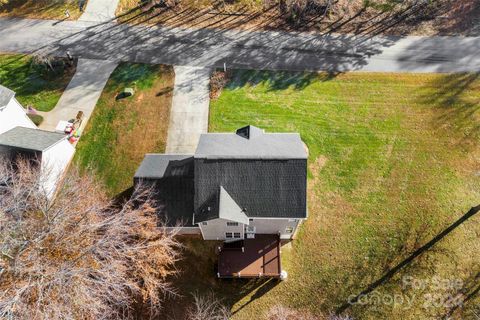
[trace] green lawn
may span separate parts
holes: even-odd
[[[125,63],[118,66],[109,79],[84,132],[77,146],[77,152],[75,156],[75,162],[83,169],[93,170],[105,185],[110,194],[114,195],[128,189],[132,184],[134,174],[146,153],[159,152],[164,152],[169,119],[174,78],[173,68],[160,65],[134,64]],[[135,93],[133,97],[117,99],[118,94],[126,87],[134,87]]]
[[[59,99],[69,82],[75,71],[75,67],[67,68],[62,59],[54,61],[54,70],[52,71],[44,66],[33,63],[31,56],[22,55],[0,54],[0,84],[16,92],[16,98],[24,107],[31,106],[35,107],[38,111],[48,111],[54,108]]]
[[[7,0],[0,0],[0,16],[7,16],[44,19],[52,19],[61,20],[66,18],[65,14],[65,10],[68,10],[70,14],[70,18],[67,20],[76,20],[81,14],[79,3],[83,3],[86,4],[86,0]]]
[[[233,319],[256,319],[277,303],[323,315],[336,311],[353,294],[357,294],[480,202],[480,75],[412,75],[355,73],[332,77],[322,74],[236,71],[218,99],[211,102],[210,117],[210,132],[232,132],[243,125],[252,124],[263,128],[268,132],[298,131],[309,148],[309,217],[291,248],[283,249],[283,266],[289,273],[289,280],[260,293],[254,290],[232,302],[232,310],[237,311]],[[399,319],[438,318],[453,310],[456,317],[472,317],[475,304],[480,303],[478,292],[480,270],[479,217],[474,216],[379,287],[369,297],[399,296],[413,300],[410,307],[405,303],[377,303],[371,298],[367,304],[346,308],[346,313],[360,319]],[[432,303],[459,293],[471,295],[462,308],[435,307]],[[404,275],[431,282],[421,289],[401,288]],[[461,286],[437,291],[431,281],[439,279],[461,280]]]

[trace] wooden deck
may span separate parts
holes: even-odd
[[[280,277],[281,268],[280,249],[280,240],[278,235],[257,234],[254,239],[247,239],[243,240],[243,251],[241,246],[237,249],[230,248],[233,246],[224,246],[219,253],[218,270],[218,278],[240,277],[244,278],[261,277]]]

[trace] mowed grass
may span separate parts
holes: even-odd
[[[54,71],[43,65],[39,65],[32,62],[32,57],[24,55],[0,54],[0,84],[16,92],[16,98],[24,107],[31,106],[40,111],[49,111],[54,108],[60,97],[70,81],[75,71],[75,67],[67,67],[62,60],[57,60],[54,64]]]
[[[0,16],[25,17],[25,18],[54,19],[59,20],[66,19],[65,10],[68,10],[70,14],[69,20],[74,20],[81,16],[80,4],[86,5],[86,0],[54,0],[56,1],[48,0],[5,0],[4,2],[0,1]]]
[[[332,76],[321,74],[250,71],[233,72],[229,83],[217,100],[210,102],[210,132],[229,132],[248,124],[259,126],[269,132],[299,132],[309,149],[309,218],[302,227],[297,239],[283,249],[283,266],[289,273],[289,279],[267,290],[259,288],[231,303],[235,319],[262,319],[271,306],[279,304],[320,315],[336,312],[354,295],[362,291],[480,202],[480,79],[478,74],[438,75],[376,74],[360,73]],[[456,318],[472,317],[479,302],[480,248],[478,239],[480,216],[473,216],[374,290],[362,303],[347,307],[344,312],[358,319],[434,319],[451,314]],[[436,286],[435,279],[459,280],[455,285]],[[414,287],[402,283],[412,277],[425,285]],[[447,300],[451,296],[465,302],[459,307]]]
[[[82,170],[92,170],[105,185],[110,195],[115,195],[131,187],[134,174],[146,153],[164,152],[167,134],[174,79],[173,68],[161,65],[133,64],[125,63],[118,66],[109,79],[84,132],[77,146],[75,161]],[[134,96],[117,100],[118,94],[128,87],[135,89]]]

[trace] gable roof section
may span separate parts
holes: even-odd
[[[280,160],[246,159],[231,160],[227,159],[195,159],[195,223],[198,222],[197,217],[206,216],[205,220],[210,219],[210,214],[214,217],[220,216],[216,205],[220,185],[224,188],[247,217],[298,218],[306,218],[307,212],[306,198],[307,194],[307,159]],[[209,207],[211,208],[211,212],[204,211]]]
[[[222,186],[220,187],[219,204],[219,217],[223,219],[245,224],[249,224],[249,219],[243,211]]]
[[[68,137],[65,134],[24,127],[16,127],[0,135],[0,145],[28,150],[37,151],[44,151],[55,144]]]
[[[202,222],[220,218],[219,217],[219,193],[215,190],[204,202],[195,207],[194,218],[194,223],[197,224]],[[195,197],[196,200],[196,194]],[[196,187],[196,182],[195,185]]]
[[[146,154],[140,166],[137,170],[134,177],[137,178],[158,179],[171,176],[184,176],[190,173],[193,174],[193,155],[167,154]]]
[[[199,223],[205,221],[213,220],[218,218],[249,225],[249,219],[247,216],[230,195],[225,189],[221,186],[218,191],[210,198],[206,201],[199,212],[195,216],[195,223]]]
[[[264,133],[263,130],[253,126],[248,126],[243,128],[238,129],[236,133],[209,133],[201,135],[199,141],[195,154],[195,158],[218,159],[307,159],[307,151],[298,133]]]
[[[15,92],[1,85],[0,86],[0,109],[1,109],[7,105],[15,95]]]

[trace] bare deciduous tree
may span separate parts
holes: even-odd
[[[276,305],[271,308],[267,314],[267,319],[270,320],[354,320],[350,316],[346,316],[336,315],[332,314],[327,316],[322,315],[318,316],[315,316],[310,313],[306,311],[301,311],[293,309],[280,305]]]
[[[133,317],[133,305],[140,303],[149,305],[151,312],[157,311],[163,295],[173,291],[164,278],[175,272],[172,266],[178,257],[177,250],[179,246],[172,233],[163,232],[159,229],[155,211],[148,201],[138,207],[133,206],[132,200],[121,206],[113,206],[93,178],[72,173],[68,176],[52,201],[39,186],[38,168],[26,161],[18,161],[13,164],[0,160],[0,319],[123,319]],[[137,197],[145,197],[144,193],[139,193]]]
[[[203,297],[198,294],[194,294],[194,303],[189,309],[187,313],[187,320],[226,320],[230,319],[231,315],[230,310],[225,306],[217,299],[213,293],[209,293]]]

